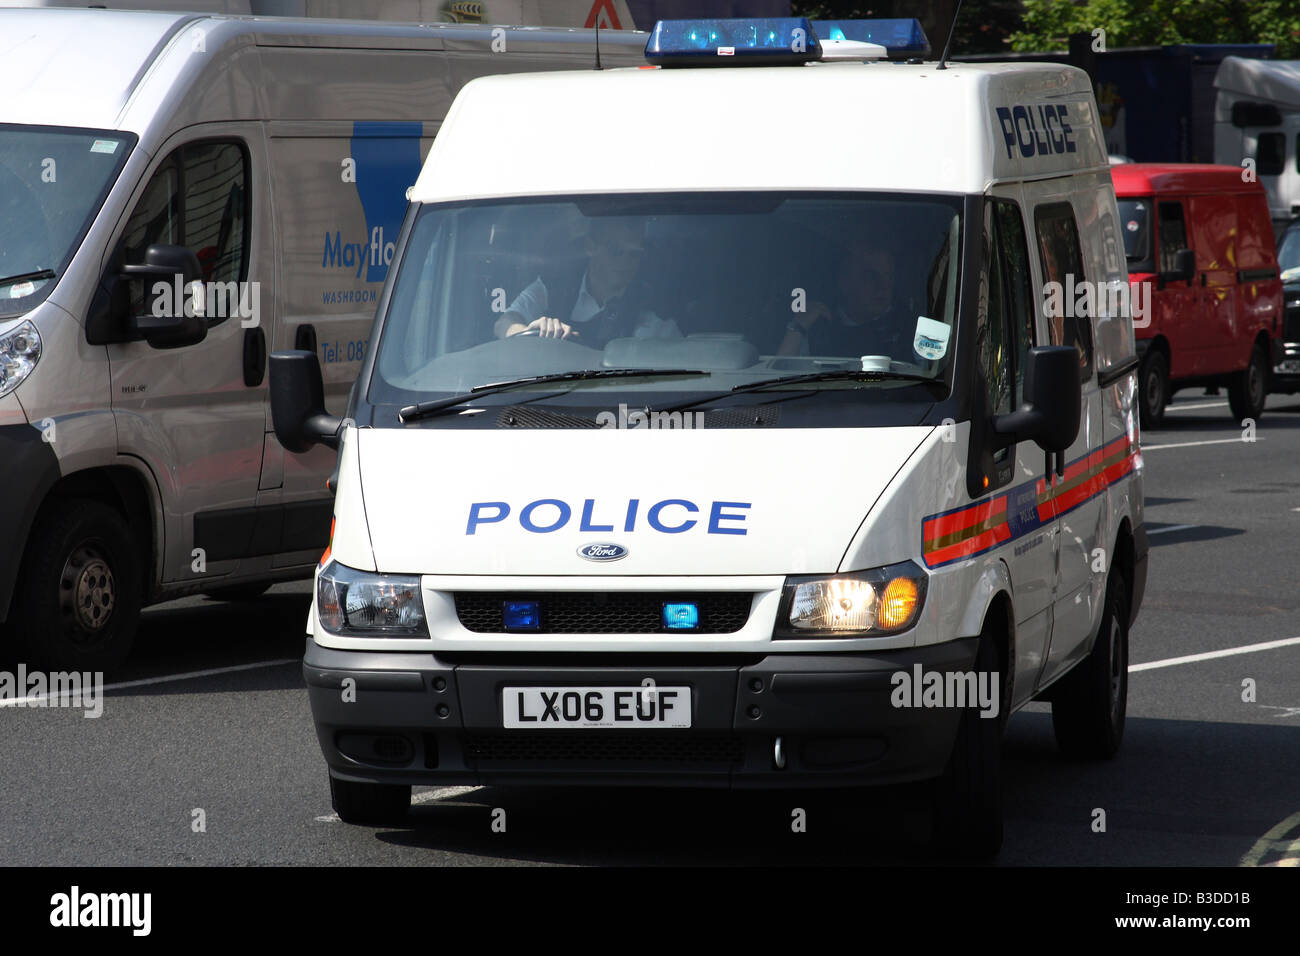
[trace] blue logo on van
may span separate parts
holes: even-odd
[[[421,167],[420,147],[423,125],[419,122],[377,122],[357,121],[354,127],[349,149],[354,163],[355,184],[366,221],[365,237],[346,237],[338,230],[326,233],[322,257],[322,268],[344,268],[353,270],[356,278],[361,278],[364,269],[366,282],[384,282],[393,254],[407,204],[405,189],[417,180]]]
[[[579,547],[578,554],[583,558],[594,561],[611,561],[620,559],[628,555],[628,550],[620,545],[609,543],[596,543]]]

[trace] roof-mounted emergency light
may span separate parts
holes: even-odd
[[[755,18],[745,19],[662,20],[657,23],[646,46],[645,55],[649,63],[665,66],[799,65],[818,60],[904,58],[927,55],[931,49],[923,29],[917,19],[883,19],[810,21],[805,18]]]
[[[806,18],[753,18],[747,19],[664,20],[657,23],[647,43],[645,57],[650,63],[662,66],[796,65],[818,60],[821,52],[817,36]]]
[[[928,56],[931,51],[928,39],[919,21],[914,18],[895,18],[891,19],[822,20],[811,21],[812,28],[829,51],[830,45],[842,42],[857,44],[874,44],[883,47],[890,58],[899,59]]]

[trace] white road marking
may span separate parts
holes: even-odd
[[[1190,410],[1220,407],[1226,407],[1229,403],[1225,401],[1221,402],[1203,403],[1192,405],[1167,405],[1166,412]]]
[[[1269,650],[1287,646],[1300,645],[1300,637],[1291,638],[1184,656],[1132,665],[1127,669],[1130,673],[1242,654]]]
[[[1285,839],[1294,826],[1300,833],[1300,811],[1288,817],[1269,830],[1264,836],[1260,838],[1241,860],[1238,866],[1247,867],[1259,866],[1264,857],[1272,851],[1282,854],[1280,859],[1262,865],[1282,867],[1296,867],[1300,862],[1300,839]]]
[[[255,669],[266,668],[301,662],[301,658],[293,658],[259,662],[183,673],[102,685],[101,692],[107,692],[113,690],[152,685]],[[33,702],[47,699],[50,695],[33,695],[35,696],[13,699],[0,699],[0,707],[25,705]],[[58,694],[60,700],[73,695],[69,693]]]
[[[1180,524],[1149,530],[1146,532],[1150,536],[1194,528],[1201,527],[1200,525],[1192,524]]]
[[[412,806],[422,805],[456,797],[482,789],[480,786],[459,786],[438,788],[422,793],[413,794],[411,800]],[[315,817],[315,822],[330,823],[336,823],[341,822],[337,814],[332,813]]]
[[[1224,444],[1249,444],[1253,442],[1246,442],[1239,438],[1190,442],[1158,444],[1152,445],[1142,444],[1140,449],[1144,452],[1150,450],[1170,448],[1180,448]],[[1255,441],[1262,441],[1262,437],[1256,436]]]

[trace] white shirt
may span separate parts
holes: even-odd
[[[511,304],[507,311],[516,313],[522,317],[522,322],[527,325],[548,313],[548,291],[540,275],[522,291]],[[644,310],[639,314],[634,336],[639,338],[654,337],[681,337],[681,332],[674,320],[660,318],[652,311]],[[589,321],[602,311],[602,307],[587,290],[587,276],[584,272],[582,283],[575,303],[567,320],[569,324],[578,326]]]

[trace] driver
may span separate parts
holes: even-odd
[[[810,302],[807,310],[794,316],[778,349],[779,355],[858,356],[865,353],[899,356],[911,354],[907,333],[908,317],[893,307],[895,256],[891,249],[856,240],[844,249],[838,265],[837,297],[833,304],[817,301]]]
[[[540,276],[520,293],[494,325],[494,334],[501,339],[531,330],[540,337],[572,338],[597,349],[616,337],[669,337],[682,335],[675,321],[662,319],[645,306],[648,290],[639,275],[644,247],[644,220],[612,217],[593,219],[583,245],[588,264],[580,281],[553,277],[549,283]]]

